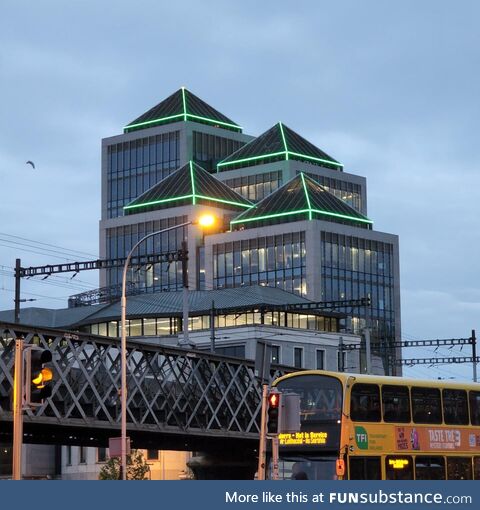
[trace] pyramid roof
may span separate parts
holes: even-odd
[[[143,129],[158,125],[182,121],[193,121],[213,125],[227,129],[241,132],[242,128],[233,121],[198,97],[187,89],[182,87],[164,100],[131,122],[124,128],[124,132],[128,132],[140,129]]]
[[[235,218],[231,222],[232,229],[240,227],[246,228],[255,227],[266,223],[284,222],[316,219],[346,223],[365,228],[371,228],[372,221],[329,192],[325,188],[303,173],[299,173],[297,176],[255,205]]]
[[[343,165],[281,122],[279,122],[271,128],[223,160],[218,165],[218,171],[226,170],[274,161],[294,159],[324,166],[342,171]]]
[[[175,172],[156,184],[124,207],[125,214],[132,214],[154,209],[160,209],[179,206],[200,204],[218,206],[231,209],[242,210],[250,208],[253,204],[194,162],[190,161]]]

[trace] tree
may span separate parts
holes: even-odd
[[[127,480],[147,480],[147,474],[149,471],[149,467],[144,458],[141,450],[132,450],[131,452],[127,457]],[[117,457],[109,459],[107,463],[102,468],[99,474],[99,480],[117,480],[121,479],[121,459]]]

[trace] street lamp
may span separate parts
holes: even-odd
[[[122,479],[126,481],[126,472],[127,464],[126,460],[127,452],[127,436],[126,432],[127,412],[127,367],[126,360],[127,356],[126,341],[126,283],[128,267],[133,253],[140,244],[152,236],[193,224],[198,224],[204,228],[213,226],[216,220],[212,214],[204,214],[196,221],[191,220],[177,225],[147,234],[134,245],[128,254],[123,268],[121,306],[121,455]],[[186,274],[183,274],[184,291],[184,320],[183,329],[184,339],[188,337],[188,317],[185,325],[185,302],[187,298],[185,282],[188,282]],[[183,241],[183,257],[186,258],[186,243]],[[186,273],[186,263],[183,266],[183,273]]]

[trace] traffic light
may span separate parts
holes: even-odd
[[[268,396],[268,410],[267,433],[275,435],[280,432],[281,408],[281,398],[282,394],[280,392],[272,390]]]
[[[34,347],[26,350],[26,401],[27,405],[38,405],[42,404],[44,399],[50,397],[52,393],[51,382],[53,378],[53,374],[52,370],[44,365],[52,361],[52,354],[50,350]]]

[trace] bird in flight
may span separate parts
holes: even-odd
[[[26,162],[26,164],[30,164],[34,170],[35,168],[35,164],[31,161],[30,160]]]

